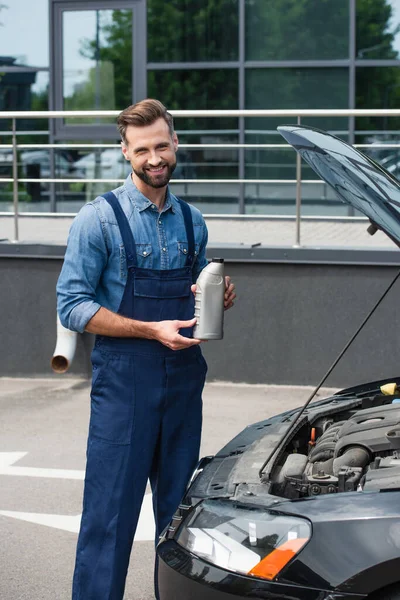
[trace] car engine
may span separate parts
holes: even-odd
[[[285,453],[283,460],[274,470],[272,477],[272,493],[289,498],[296,498],[351,491],[375,491],[400,488],[400,404],[395,403],[362,409],[354,412],[346,418],[341,415],[326,417],[311,424],[306,433],[303,428],[291,442],[290,451]]]

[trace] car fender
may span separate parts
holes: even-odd
[[[370,594],[378,590],[393,584],[400,583],[400,557],[394,559],[385,561],[375,565],[370,568],[363,571],[354,576],[339,586],[337,591],[349,591],[361,594]]]

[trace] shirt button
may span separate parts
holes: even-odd
[[[163,247],[162,249],[165,253],[166,251],[166,247]]]
[[[160,220],[157,222],[160,224],[163,222]]]
[[[143,253],[144,256],[147,256],[147,252],[145,250]]]
[[[186,255],[187,252],[187,249],[183,249],[183,251]]]
[[[152,207],[153,210],[156,209],[156,205],[153,204]]]

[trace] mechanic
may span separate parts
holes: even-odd
[[[97,334],[92,356],[93,369],[90,419],[82,519],[78,542],[72,594],[73,600],[118,600],[123,598],[131,549],[148,478],[151,485],[156,528],[156,540],[171,519],[182,497],[188,480],[198,460],[202,415],[202,394],[207,368],[199,346],[200,341],[193,338],[195,281],[206,264],[207,227],[200,211],[171,194],[168,183],[176,166],[177,137],[171,116],[160,101],[147,99],[125,109],[117,118],[123,154],[133,170],[123,185],[85,205],[78,214],[71,227],[64,263],[57,286],[59,316],[64,326],[71,330]],[[235,297],[234,285],[227,276],[225,284],[225,309],[232,307]]]

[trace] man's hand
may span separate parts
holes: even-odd
[[[191,346],[200,344],[201,340],[191,338],[187,338],[179,334],[179,330],[183,328],[189,328],[194,326],[197,319],[195,318],[187,321],[171,320],[162,321],[154,324],[154,338],[156,339],[164,345],[174,350],[181,350]]]
[[[187,321],[171,320],[167,320],[159,322],[145,322],[127,318],[101,307],[88,323],[86,327],[86,331],[101,335],[128,338],[154,339],[174,350],[181,350],[200,343],[200,340],[196,339],[187,338],[179,334],[179,329],[193,327],[196,322],[196,318]]]
[[[231,278],[227,275],[225,278],[225,284],[224,305],[224,309],[227,310],[234,305],[234,301],[236,297],[235,289],[235,285],[231,282]],[[191,287],[192,292],[195,296],[197,287],[195,283]]]
[[[224,309],[227,310],[233,306],[234,305],[234,301],[236,297],[235,289],[235,285],[231,282],[231,280],[230,276],[226,276],[225,279],[225,288],[224,305]]]

